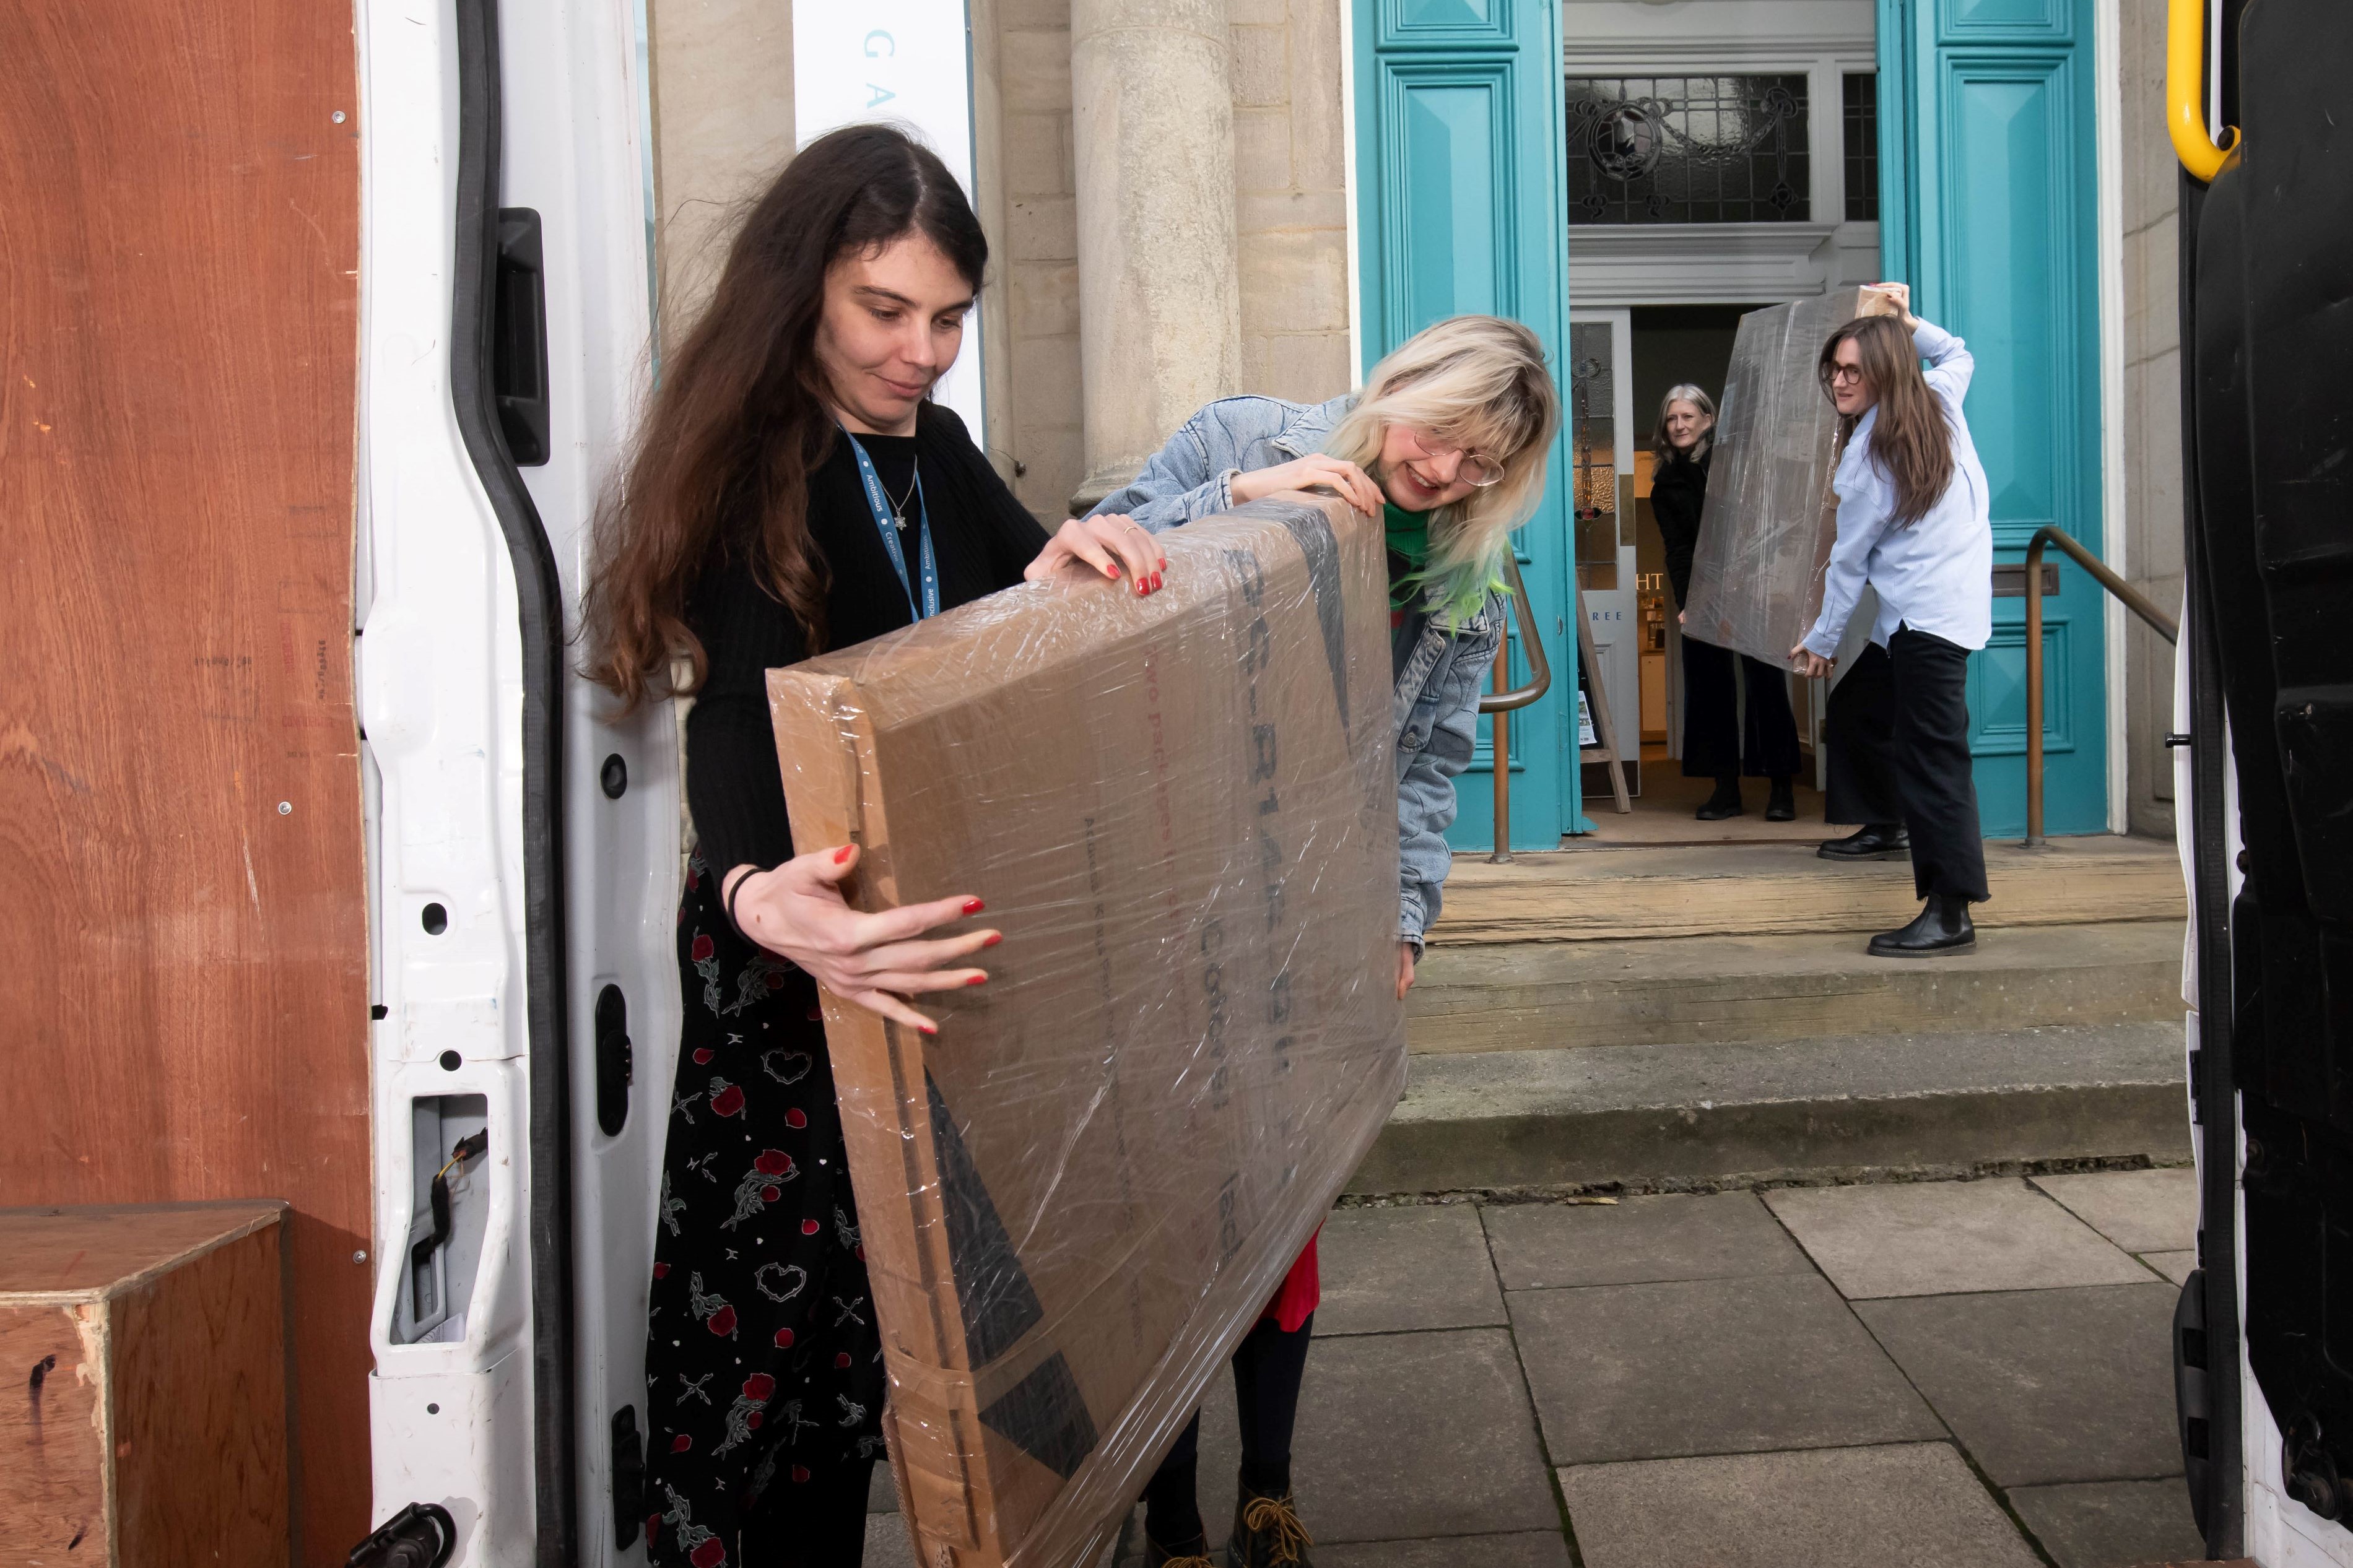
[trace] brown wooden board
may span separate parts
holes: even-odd
[[[301,1561],[337,1565],[368,1523],[367,1404],[370,1199],[365,921],[351,652],[358,292],[359,121],[351,8],[280,0],[23,0],[0,7],[0,660],[12,674],[0,696],[0,1058],[12,1086],[10,1135],[0,1142],[0,1190],[13,1203],[118,1203],[261,1194],[290,1199],[301,1444]]]
[[[1112,584],[1029,585],[768,678],[797,845],[862,844],[853,897],[866,906],[976,893],[1003,933],[987,986],[955,994],[932,1040],[828,998],[828,1032],[892,1385],[891,1439],[919,1558],[929,1568],[1058,1568],[1092,1559],[1235,1342],[1250,1330],[1395,1103],[1403,1085],[1403,1011],[1396,994],[1398,860],[1386,562],[1380,530],[1336,503],[1293,497],[1164,534],[1167,586],[1144,600]]]
[[[0,1211],[0,1363],[26,1370],[25,1398],[0,1402],[0,1448],[13,1457],[0,1470],[0,1566],[82,1563],[124,1568],[167,1563],[227,1563],[267,1568],[290,1561],[283,1205],[242,1203],[127,1211],[79,1208]]]

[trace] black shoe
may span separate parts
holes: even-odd
[[[1233,1531],[1226,1551],[1227,1568],[1314,1568],[1306,1550],[1314,1542],[1298,1520],[1292,1495],[1288,1491],[1278,1497],[1256,1493],[1245,1483],[1240,1483]]]
[[[1887,957],[1935,957],[1974,951],[1974,930],[1966,899],[1954,895],[1931,893],[1919,915],[1903,929],[1873,936],[1867,948],[1871,955]]]
[[[1819,857],[1826,859],[1850,861],[1905,859],[1909,858],[1908,830],[1901,824],[1871,824],[1842,838],[1823,843],[1817,851]]]
[[[1796,820],[1792,782],[1787,775],[1773,779],[1765,817],[1767,822],[1788,822]]]
[[[1694,813],[1699,821],[1719,821],[1742,815],[1744,808],[1742,804],[1737,778],[1718,778],[1714,795]]]

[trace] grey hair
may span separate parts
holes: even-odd
[[[1690,460],[1696,462],[1706,456],[1712,446],[1713,430],[1717,413],[1716,405],[1703,389],[1692,384],[1679,384],[1670,388],[1662,399],[1652,437],[1652,450],[1657,459],[1662,462],[1672,460],[1678,454],[1667,439],[1666,424],[1671,405],[1679,401],[1693,404],[1708,422],[1690,453]]]

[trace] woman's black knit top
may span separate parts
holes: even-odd
[[[742,863],[771,868],[793,854],[764,672],[807,658],[807,639],[797,619],[754,575],[757,518],[732,517],[689,599],[686,620],[708,656],[708,672],[686,722],[687,793],[703,861],[720,876]],[[926,402],[913,437],[860,436],[889,499],[907,496],[912,471],[919,465],[945,610],[1016,584],[1048,539],[1045,531],[991,468],[954,411]],[[808,524],[813,543],[829,570],[828,648],[840,649],[911,624],[910,605],[877,531],[849,443],[838,434],[828,456],[809,476]],[[910,500],[902,551],[921,597],[916,511]]]
[[[1652,469],[1651,504],[1664,546],[1665,563],[1678,610],[1687,602],[1694,552],[1704,508],[1708,470],[1713,456],[1713,449],[1695,462],[1675,456],[1659,460]]]

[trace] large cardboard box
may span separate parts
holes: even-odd
[[[1841,449],[1838,416],[1817,377],[1817,358],[1831,331],[1859,316],[1895,313],[1892,298],[1870,288],[1848,288],[1742,315],[1719,410],[1705,507],[1694,555],[1683,633],[1783,668],[1820,611],[1825,574],[1836,531],[1837,502],[1831,484]]]
[[[852,898],[861,908],[976,893],[1006,939],[987,955],[991,984],[954,995],[931,1039],[828,999],[827,1025],[892,1392],[886,1425],[906,1516],[924,1568],[1071,1568],[1092,1559],[1239,1339],[1254,1322],[1398,1100],[1404,1078],[1403,1010],[1395,994],[1398,859],[1386,561],[1380,530],[1335,501],[1291,495],[1165,534],[1166,586],[1145,600],[1109,583],[1024,585],[874,641],[768,676],[796,844],[864,846]]]

